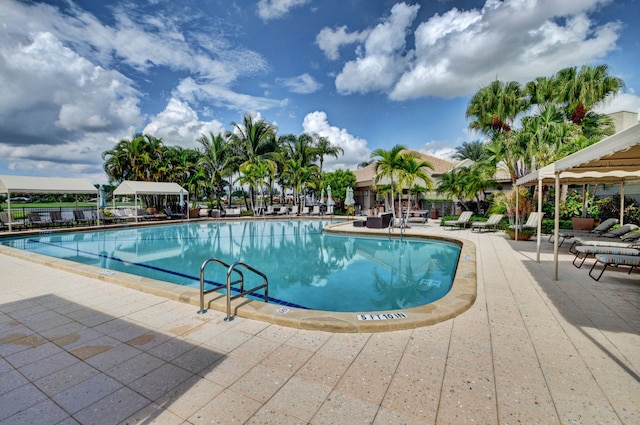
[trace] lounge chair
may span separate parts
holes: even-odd
[[[522,229],[537,229],[539,221],[542,220],[543,217],[545,213],[539,212],[531,212],[528,217],[526,222],[519,228]],[[508,227],[511,229],[515,229],[516,225],[512,225]]]
[[[313,215],[320,215],[321,213],[321,207],[319,205],[315,205],[317,206],[314,206],[312,211],[308,214]]]
[[[87,218],[82,210],[74,210],[73,213],[75,221],[80,224],[85,224],[89,223],[93,221],[93,218]]]
[[[640,237],[640,232],[636,232],[639,226],[632,224],[626,224],[601,235],[590,235],[575,237],[573,242],[569,249],[570,253],[576,254],[575,248],[582,245],[601,246],[631,247],[630,245],[635,245]]]
[[[622,255],[640,255],[640,250],[632,248],[624,248],[612,246],[596,246],[582,245],[575,248],[576,254],[572,262],[575,267],[581,268],[587,258],[591,256],[594,257],[599,254]],[[578,263],[576,262],[582,260]]]
[[[240,217],[241,215],[241,210],[238,206],[237,208],[227,208],[225,212],[225,217]]]
[[[503,217],[503,214],[492,214],[486,222],[472,222],[471,225],[472,231],[477,229],[480,233],[485,229],[487,229],[495,231]]]
[[[298,215],[299,211],[299,206],[297,205],[293,205],[295,206],[290,207],[289,212],[288,210],[289,215]]]
[[[285,215],[289,213],[288,207],[284,206],[281,206],[277,212],[277,215]]]
[[[177,212],[173,212],[170,207],[166,207],[164,210],[164,212],[167,216],[168,218],[173,219],[182,219],[186,218],[186,215],[182,213]]]
[[[10,217],[8,212],[0,212],[0,220],[5,226],[10,227],[8,226],[15,227],[25,227],[26,225],[25,221],[23,220],[17,220],[12,216],[12,213]]]
[[[600,235],[605,233],[609,231],[614,225],[618,224],[619,220],[615,218],[608,218],[602,222],[602,223],[591,230],[586,232],[584,231],[559,232],[559,246],[561,246],[566,239],[570,239],[576,236],[595,235]],[[549,237],[549,242],[553,243],[554,234],[552,233]]]
[[[50,214],[51,221],[53,224],[62,225],[66,225],[70,224],[74,221],[73,220],[69,221],[69,218],[63,217],[61,211],[49,211],[49,216]]]
[[[469,222],[474,212],[470,211],[465,211],[460,214],[460,215],[457,220],[449,220],[444,222],[444,226],[442,226],[446,229],[448,227],[455,228],[459,228],[463,227],[466,228],[466,226]]]
[[[608,266],[630,266],[629,275],[635,268],[640,267],[640,255],[625,255],[603,254],[596,254],[596,259],[589,272],[589,276],[593,278],[594,280],[599,281]],[[598,263],[602,264],[603,268],[597,278],[592,273]]]
[[[309,215],[310,213],[309,208],[310,207],[306,206],[304,208],[303,206],[301,213],[300,211],[300,215]]]

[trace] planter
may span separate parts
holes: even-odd
[[[572,218],[573,231],[574,230],[584,230],[589,231],[593,229],[594,223],[594,219],[592,218]]]
[[[520,231],[519,233],[518,231],[518,241],[525,241],[530,239],[534,234],[534,233]],[[510,239],[515,240],[515,230],[511,229],[505,229],[505,233],[508,235]]]

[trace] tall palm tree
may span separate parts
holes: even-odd
[[[315,147],[316,155],[318,159],[320,168],[319,166],[320,173],[322,173],[323,169],[324,158],[327,156],[331,156],[337,159],[340,154],[344,154],[344,150],[340,146],[332,144],[327,138],[319,136],[315,136]]]
[[[558,101],[566,105],[566,109],[567,115],[575,125],[580,125],[587,114],[596,105],[609,96],[615,96],[620,90],[624,88],[624,83],[621,79],[608,75],[609,67],[604,65],[591,66],[583,65],[578,72],[577,67],[566,68],[558,72],[555,77],[557,82],[556,97]]]
[[[274,143],[274,135],[276,131],[275,127],[263,119],[255,119],[249,114],[245,114],[243,118],[243,124],[233,123],[234,130],[227,132],[227,138],[233,147],[235,162],[240,164],[240,167],[245,167],[249,164],[255,164],[260,159],[268,156],[275,151],[277,146]],[[250,191],[251,203],[254,204],[254,196],[253,185],[250,185]]]
[[[493,135],[497,133],[508,133],[513,127],[516,117],[527,109],[528,104],[524,97],[519,83],[515,82],[503,83],[496,80],[484,87],[474,94],[469,103],[466,113],[466,118],[472,118],[469,127],[489,135]]]
[[[203,151],[198,163],[203,169],[209,178],[210,183],[213,188],[218,208],[222,205],[221,200],[221,196],[224,190],[225,178],[231,175],[233,171],[230,160],[232,153],[230,145],[220,132],[217,136],[210,132],[209,137],[202,135],[198,140],[202,147]]]
[[[399,202],[401,202],[400,196],[402,192],[402,188],[406,187],[410,189],[415,185],[417,181],[422,181],[427,189],[433,189],[433,181],[430,175],[426,170],[427,169],[434,170],[432,164],[427,161],[418,160],[415,156],[411,155],[405,154],[402,161],[401,166],[398,172],[399,186]],[[411,196],[408,197],[407,214],[406,218],[408,219],[411,206]]]
[[[374,158],[378,158],[375,164],[375,174],[374,183],[377,184],[385,177],[390,179],[391,191],[391,208],[395,218],[395,208],[393,191],[396,184],[399,171],[402,169],[402,164],[404,159],[402,153],[407,147],[403,145],[395,145],[389,150],[377,149],[372,152],[371,157]]]

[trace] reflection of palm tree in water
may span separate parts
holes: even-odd
[[[428,299],[431,293],[437,289],[429,284],[435,274],[443,270],[442,264],[446,263],[446,252],[442,250],[437,250],[426,263],[427,270],[420,275],[416,275],[413,268],[411,255],[408,254],[403,266],[403,259],[405,255],[406,241],[395,241],[401,243],[397,260],[397,268],[392,264],[388,265],[389,278],[385,278],[380,274],[378,266],[373,269],[374,286],[379,297],[377,300],[371,300],[374,306],[386,309],[401,309],[415,306],[417,300]]]

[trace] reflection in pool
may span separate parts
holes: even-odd
[[[229,222],[214,221],[72,233],[51,234],[1,240],[1,244],[102,268],[198,288],[200,265],[208,258],[215,257],[227,263],[242,261],[260,270],[268,276],[270,301],[307,309],[350,312],[402,309],[426,304],[441,298],[450,290],[458,261],[460,246],[449,242],[419,239],[396,239],[326,234],[321,231],[328,222],[316,220],[250,220]],[[206,270],[207,289],[225,284],[226,268],[210,266]],[[245,275],[246,285],[251,288],[261,283],[258,276]]]

